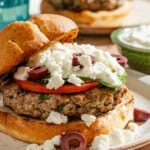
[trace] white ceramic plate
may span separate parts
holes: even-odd
[[[127,83],[128,88],[129,88],[134,92],[136,101],[135,102],[135,107],[149,111],[150,111],[150,75],[146,75],[142,73],[128,69],[127,72],[128,72]],[[146,126],[142,127],[141,134],[140,138],[138,138],[125,145],[119,145],[111,149],[120,150],[133,149],[141,147],[149,143],[150,143],[150,119],[149,122]],[[28,144],[15,139],[9,136],[2,133],[0,133],[0,150],[25,150]]]
[[[129,69],[126,71],[128,72],[127,83],[128,88],[132,90],[135,96],[135,107],[141,109],[148,111],[150,111],[150,75],[145,75],[147,74],[142,73]],[[124,145],[118,145],[111,149],[116,150],[131,150],[139,148],[144,146],[145,145],[150,144],[150,118],[149,121],[143,126],[141,126],[141,136],[133,141],[130,141],[128,144]]]

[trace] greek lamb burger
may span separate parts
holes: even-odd
[[[66,18],[60,16],[56,16],[65,21],[61,22],[54,22],[53,15],[42,15],[31,18],[29,22],[19,22],[11,24],[1,31],[5,37],[4,39],[8,41],[12,41],[21,49],[18,41],[24,39],[23,46],[25,42],[31,46],[39,43],[38,38],[43,44],[38,51],[37,48],[33,50],[37,51],[32,54],[24,50],[24,55],[19,55],[15,65],[13,63],[16,58],[9,59],[9,62],[0,55],[1,59],[6,63],[9,64],[9,68],[2,76],[3,80],[2,89],[4,107],[0,107],[0,130],[16,138],[27,142],[40,144],[49,139],[53,139],[53,150],[55,145],[64,150],[84,150],[91,145],[95,137],[101,134],[107,134],[117,128],[124,128],[132,116],[134,97],[128,88],[124,85],[125,81],[126,73],[125,69],[119,64],[116,58],[112,57],[109,53],[102,51],[91,45],[85,44],[80,45],[76,43],[67,43],[63,40],[66,39],[73,39],[77,33],[78,29],[71,20],[69,24]],[[63,36],[57,31],[57,38],[56,38],[50,42],[50,36],[55,34],[47,34],[48,29],[55,29],[54,25],[59,28],[68,23],[70,26],[67,32],[63,32],[65,36]],[[9,46],[6,51],[0,49],[1,54],[5,57],[14,52]],[[25,32],[21,27],[19,34],[14,36],[11,33],[17,25],[17,32],[21,24],[24,25]],[[32,45],[27,38],[22,38],[24,36],[32,36]],[[27,31],[33,31],[35,28],[37,33],[31,32],[27,35]],[[55,39],[60,39],[64,41],[64,43],[55,41]],[[60,34],[65,39],[60,38]],[[18,39],[14,38],[18,35]],[[7,78],[9,81],[5,82]]]
[[[120,26],[128,15],[131,9],[132,4],[132,0],[43,0],[41,4],[41,12],[44,13],[54,13],[63,15],[68,17],[75,21],[80,27],[86,26],[88,27],[108,28],[112,28]]]

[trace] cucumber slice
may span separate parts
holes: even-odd
[[[126,80],[127,72],[125,71],[123,75],[119,77],[118,76],[118,80],[120,84],[112,84],[102,80],[103,79],[97,79],[94,81],[96,81],[107,87],[111,88],[115,88],[123,84],[125,84]],[[87,82],[92,81],[90,78],[80,77],[83,81]]]

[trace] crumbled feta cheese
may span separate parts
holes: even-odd
[[[91,57],[87,55],[81,55],[78,59],[80,64],[84,66],[84,67],[88,67],[92,65],[91,61]]]
[[[74,74],[71,74],[69,77],[68,82],[75,84],[77,86],[79,86],[83,83],[85,82],[79,78]]]
[[[20,69],[19,67],[17,71],[14,75],[14,78],[20,80],[27,80],[29,76],[28,73],[29,67],[20,67]]]
[[[37,144],[31,144],[27,146],[26,150],[42,150],[40,146]]]
[[[27,150],[56,150],[55,146],[59,146],[60,144],[60,140],[61,136],[59,135],[56,136],[49,140],[46,140],[42,145],[32,144],[28,145],[26,149]]]
[[[64,44],[60,43],[57,43],[52,45],[45,50],[31,57],[28,64],[37,65],[44,65],[49,71],[51,76],[50,77],[49,82],[46,87],[50,89],[54,88],[58,88],[62,86],[67,81],[76,85],[79,85],[84,82],[79,78],[82,77],[88,78],[94,80],[99,79],[97,80],[103,81],[111,85],[112,84],[116,86],[118,86],[122,84],[122,83],[119,78],[119,76],[123,75],[125,71],[124,68],[119,65],[115,58],[114,58],[107,52],[102,51],[98,49],[94,46],[88,44],[84,44],[80,45],[76,43],[71,44],[65,43]],[[82,68],[79,66],[73,66],[72,64],[73,58],[73,54],[83,54],[80,56],[78,56],[78,60],[79,64],[83,66]],[[94,64],[92,64],[91,56],[95,57],[95,61],[96,60]]]
[[[96,74],[94,74],[94,69],[91,61],[91,57],[87,55],[81,55],[78,59],[80,64],[84,67],[83,68],[79,74],[79,76],[86,77],[90,77],[88,78],[95,79],[96,78]]]
[[[109,138],[107,135],[99,135],[101,136],[96,136],[94,139],[90,148],[90,150],[109,150],[109,141],[110,143]]]
[[[29,63],[28,61],[29,66],[38,65],[45,65],[46,61],[52,58],[49,56],[51,56],[51,52],[49,48],[47,49],[42,51],[37,54],[36,54],[29,58]]]
[[[58,73],[62,74],[61,66],[57,64],[53,58],[51,59],[47,61],[46,61],[45,65],[51,74]]]
[[[88,127],[90,127],[92,123],[96,121],[96,117],[92,115],[86,114],[82,114],[81,116],[81,120],[83,120]]]
[[[72,67],[73,69],[72,64],[72,60],[68,59],[65,59],[63,62],[62,66],[63,78],[67,79],[72,73],[73,71]]]
[[[62,79],[62,75],[56,72],[54,73],[53,73],[51,78],[49,80],[48,84],[45,86],[49,89],[54,89],[52,88],[56,89],[63,85],[65,81]]]
[[[134,131],[136,131],[138,129],[138,125],[137,124],[133,122],[129,122],[128,125],[129,130]]]
[[[60,144],[60,140],[61,136],[59,135],[52,138],[53,139],[47,140],[45,141],[42,147],[43,149],[44,150],[56,150],[55,146],[59,146]]]
[[[92,143],[92,145],[90,149],[91,150],[99,150],[103,149],[102,150],[106,147],[106,150],[109,149],[109,148],[117,145],[129,143],[131,141],[136,137],[136,133],[135,130],[132,129],[137,127],[134,127],[137,125],[134,123],[129,123],[129,126],[131,126],[131,128],[125,129],[117,129],[113,130],[110,134],[97,136],[95,137]]]
[[[53,111],[52,111],[46,120],[48,123],[52,123],[57,124],[67,123],[68,121],[68,120],[67,116],[65,116],[57,112]]]

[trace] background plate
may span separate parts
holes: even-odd
[[[150,23],[150,15],[145,15],[150,13],[150,0],[133,0],[133,6],[132,10],[130,14],[127,18],[122,25],[122,26],[111,28],[102,28],[87,26],[83,25],[79,26],[80,30],[80,33],[83,34],[109,34],[114,30],[120,27],[124,27],[128,26],[137,25],[145,23]]]

